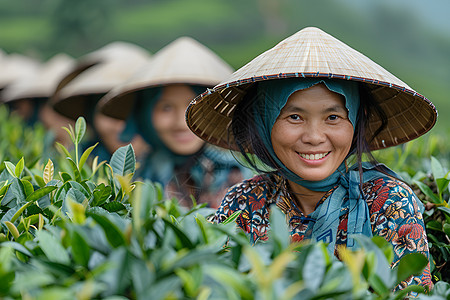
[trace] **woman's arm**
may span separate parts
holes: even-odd
[[[382,236],[393,245],[394,253],[394,258],[391,267],[397,266],[401,258],[407,254],[412,253],[421,253],[430,259],[426,233],[423,218],[419,208],[419,200],[408,185],[402,182],[394,179],[387,179],[377,191],[377,196],[374,198],[371,211],[372,218],[371,218],[373,234]],[[395,289],[402,289],[409,285],[421,285],[430,289],[433,285],[430,272],[430,263],[421,274],[416,276],[412,276],[398,285]]]

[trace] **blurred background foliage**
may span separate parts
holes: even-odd
[[[0,47],[8,53],[17,52],[44,60],[61,52],[77,57],[97,49],[113,41],[119,40],[136,43],[153,53],[178,37],[185,35],[193,37],[219,54],[236,69],[286,37],[307,26],[317,26],[368,56],[432,101],[438,108],[442,117],[450,108],[447,98],[450,92],[450,22],[448,17],[450,2],[446,0],[421,1],[417,0],[380,1],[328,0],[317,1],[295,0],[146,0],[76,0],[26,0],[16,1],[0,0]],[[435,130],[448,131],[450,119],[440,117]]]

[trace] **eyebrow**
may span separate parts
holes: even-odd
[[[303,113],[306,112],[305,110],[300,107],[293,105],[287,105],[289,106],[285,106],[281,111],[282,113],[301,112]],[[336,105],[329,107],[325,108],[322,112],[324,113],[337,112],[348,112],[348,110],[344,107],[340,105]]]

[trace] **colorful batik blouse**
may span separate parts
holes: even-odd
[[[362,190],[369,208],[372,233],[383,237],[394,246],[394,259],[391,267],[396,267],[401,257],[409,253],[418,252],[429,258],[428,244],[422,215],[419,209],[419,201],[409,186],[399,180],[392,177],[382,176],[383,177],[363,183]],[[275,204],[285,213],[289,228],[292,242],[305,240],[305,232],[311,219],[309,216],[305,216],[295,203],[287,188],[286,180],[276,175],[259,175],[235,185],[229,189],[214,217],[216,223],[224,222],[233,212],[242,211],[236,221],[238,225],[249,237],[252,243],[267,240],[268,236],[270,207]],[[341,208],[335,246],[335,256],[338,245],[346,245],[347,235],[348,207]],[[429,263],[421,275],[408,278],[397,287],[401,288],[414,284],[432,287]],[[326,193],[318,203],[316,209],[320,206],[323,201],[333,193],[335,187]]]

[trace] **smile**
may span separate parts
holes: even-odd
[[[325,152],[327,153],[314,154],[310,154],[298,153],[300,157],[301,157],[307,160],[319,160],[323,158],[329,154],[331,152]]]

